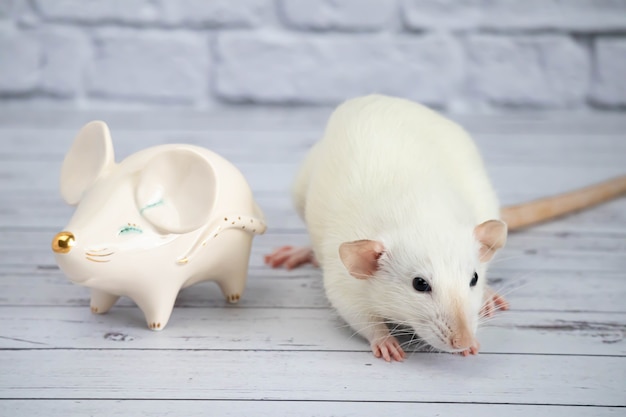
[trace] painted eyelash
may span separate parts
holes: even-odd
[[[128,223],[127,225],[123,226],[119,229],[118,234],[119,235],[134,233],[139,233],[139,234],[143,233],[143,230],[135,224],[132,224]]]

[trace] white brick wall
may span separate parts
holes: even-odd
[[[497,105],[552,107],[560,107],[581,105],[585,102],[590,74],[590,62],[588,50],[569,37],[562,35],[513,36],[504,37],[491,35],[471,35],[466,39],[468,83],[469,92],[479,100],[482,99]]]
[[[70,98],[83,88],[85,64],[90,61],[92,52],[90,42],[79,29],[70,27],[46,27],[39,30],[39,34],[43,51],[41,55],[42,63],[41,71],[40,88],[50,94],[66,98]]]
[[[295,29],[308,30],[374,31],[384,29],[392,24],[397,14],[397,7],[395,1],[383,0],[280,0],[277,7],[284,18],[286,25]]]
[[[626,26],[626,2],[619,0],[401,0],[403,9],[404,20],[409,28],[438,30],[445,29],[456,29],[475,30],[480,29],[508,31],[524,30],[531,31],[547,30],[551,31],[598,32],[616,31],[624,30]]]
[[[96,31],[94,35],[93,58],[87,63],[86,80],[86,87],[88,94],[106,98],[154,100],[167,100],[193,103],[203,99],[208,93],[208,81],[211,75],[209,68],[209,43],[206,34],[199,32],[162,31],[108,28]]]
[[[470,110],[480,108],[537,108],[626,109],[626,0],[83,0],[0,0],[0,102],[28,103],[42,98],[50,105],[97,107],[103,103],[203,107],[234,103],[281,104],[333,104],[352,96],[374,92],[400,95],[443,108]]]
[[[364,35],[340,34],[331,37],[307,34],[294,34],[287,38],[279,33],[239,33],[220,34],[216,50],[218,63],[216,82],[216,94],[224,100],[266,102],[335,103],[343,99],[370,91],[410,97],[423,101],[442,105],[453,94],[461,78],[462,53],[458,44],[447,36],[435,35],[411,36],[392,36],[385,34]]]
[[[35,89],[40,82],[41,74],[40,63],[43,49],[37,37],[30,31],[19,31],[9,25],[4,25],[0,27],[0,93],[8,95],[26,93]]]
[[[595,54],[594,67],[595,71],[594,82],[592,93],[592,100],[599,105],[608,107],[615,106],[626,106],[626,38],[605,38],[597,41],[595,45]]]

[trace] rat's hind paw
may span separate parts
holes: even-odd
[[[390,363],[392,359],[399,362],[403,361],[405,359],[406,355],[396,338],[392,336],[388,336],[382,340],[371,344],[371,348],[374,355],[378,358],[382,358],[386,361]]]
[[[304,264],[310,263],[315,266],[319,266],[311,248],[309,247],[300,247],[284,246],[277,249],[273,252],[265,256],[265,263],[271,267],[276,268],[284,265],[289,270],[300,266]]]
[[[480,317],[492,317],[496,311],[501,310],[509,310],[509,304],[504,297],[489,287],[488,286],[485,290],[484,302],[480,312]]]

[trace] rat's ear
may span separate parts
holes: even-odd
[[[160,230],[169,233],[186,233],[197,229],[208,221],[214,204],[216,189],[216,180],[213,168],[207,160],[199,154],[191,150],[181,148],[165,151],[152,158],[140,172],[135,194],[136,202],[142,216]]]
[[[372,276],[378,269],[379,266],[378,261],[384,250],[383,244],[379,242],[370,240],[360,240],[358,241],[342,243],[339,248],[339,255],[345,267],[352,276],[359,279],[365,279]]]
[[[479,254],[481,262],[487,262],[492,259],[496,251],[505,245],[507,238],[507,224],[500,220],[489,220],[475,227],[474,232],[476,239],[480,242],[481,246]]]
[[[72,146],[66,155],[61,169],[60,184],[61,195],[68,204],[75,205],[79,203],[85,190],[91,186],[99,177],[114,165],[114,155],[112,143],[108,127],[103,121],[92,121],[84,126],[77,135]]]

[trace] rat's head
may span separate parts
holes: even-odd
[[[353,278],[367,280],[372,306],[380,317],[395,323],[410,327],[427,343],[438,350],[453,352],[466,350],[473,344],[485,293],[487,264],[506,241],[507,229],[506,224],[499,220],[491,220],[463,231],[440,230],[427,236],[419,235],[411,237],[429,242],[429,246],[417,245],[395,241],[388,248],[381,241],[363,240],[341,244],[339,251],[341,260]]]
[[[61,172],[61,193],[66,203],[77,206],[74,214],[64,231],[53,237],[52,246],[58,264],[72,281],[103,289],[127,287],[129,279],[137,279],[149,270],[175,264],[177,256],[181,256],[191,243],[181,248],[170,245],[186,234],[197,230],[207,222],[213,206],[215,191],[215,177],[211,165],[193,150],[173,148],[139,157],[135,155],[120,165],[115,164],[112,145],[107,125],[101,122],[91,122],[80,131],[64,161]]]

